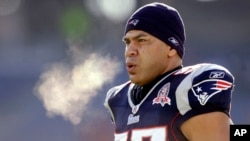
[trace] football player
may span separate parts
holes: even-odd
[[[233,124],[230,115],[231,101],[232,93],[234,86],[234,78],[228,69],[220,65],[208,63],[197,64],[190,66],[183,66],[182,61],[184,53],[185,31],[184,25],[181,17],[178,11],[174,8],[166,4],[154,2],[146,5],[135,11],[128,20],[125,29],[123,40],[125,44],[125,57],[126,67],[130,80],[123,84],[114,87],[109,90],[104,104],[110,113],[113,122],[115,126],[114,140],[117,141],[229,141],[229,130],[230,124]]]

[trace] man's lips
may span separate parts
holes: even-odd
[[[131,62],[127,62],[126,65],[127,70],[129,73],[133,72],[136,67],[136,64]]]

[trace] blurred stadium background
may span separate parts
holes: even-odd
[[[123,66],[123,56],[124,46],[121,40],[126,19],[136,8],[153,1],[147,0],[73,0],[44,0],[40,1],[26,0],[0,0],[0,141],[111,141],[113,137],[113,126],[103,104],[108,87],[127,81],[127,76]],[[250,86],[250,62],[250,42],[249,38],[250,32],[250,0],[244,0],[157,0],[160,2],[164,2],[177,8],[182,16],[186,27],[187,38],[184,65],[190,65],[203,62],[217,63],[225,66],[232,72],[236,79],[236,86],[234,91],[231,115],[236,124],[250,124]]]

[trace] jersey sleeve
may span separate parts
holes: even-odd
[[[232,74],[225,68],[221,66],[213,64],[202,64],[196,68],[188,75],[186,79],[182,85],[186,91],[181,91],[187,94],[182,93],[182,96],[187,95],[179,101],[184,103],[179,104],[181,114],[183,118],[183,122],[191,117],[197,115],[211,112],[218,111],[222,112],[230,116],[231,101],[233,88],[234,88],[234,78]]]
[[[108,101],[110,97],[114,94],[117,89],[116,87],[113,87],[111,88],[107,91],[106,96],[104,103],[105,108],[109,109],[109,106]]]
[[[114,98],[117,94],[119,92],[127,85],[130,84],[130,81],[127,81],[127,82],[118,86],[113,87],[108,90],[106,94],[106,97],[104,102],[104,106],[108,111],[109,112],[111,117],[111,121],[113,122],[115,121],[114,119],[114,115],[112,111],[112,106],[111,108],[110,102],[113,96]]]
[[[111,88],[107,91],[106,96],[104,103],[104,106],[108,109],[109,109],[109,105],[108,102],[111,97],[117,94],[117,92],[122,91],[120,90],[126,86],[126,85],[130,84],[130,81],[127,81],[127,82],[118,86],[115,86]]]

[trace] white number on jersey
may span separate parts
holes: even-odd
[[[143,140],[147,139],[151,141],[166,141],[167,139],[167,127],[163,126],[165,127],[144,128],[146,129],[135,129],[131,130],[131,137],[130,141],[145,141]],[[127,141],[128,136],[128,132],[124,132],[126,133],[115,134],[115,141]]]

